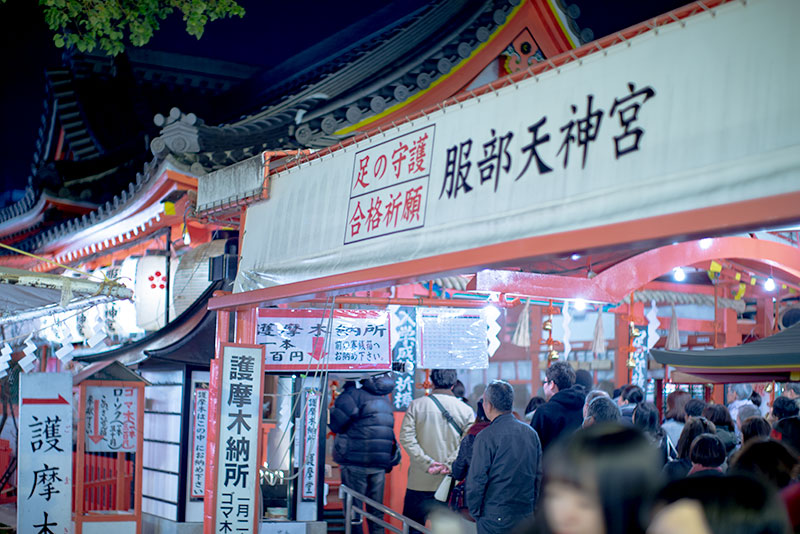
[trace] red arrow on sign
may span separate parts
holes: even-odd
[[[94,413],[93,417],[94,421],[93,428],[94,426],[94,434],[88,437],[96,444],[103,440],[104,436],[99,433],[99,399],[94,399]]]
[[[67,405],[70,403],[62,396],[58,394],[58,398],[53,399],[35,398],[22,398],[22,405],[58,405],[60,404]]]

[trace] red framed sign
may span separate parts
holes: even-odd
[[[391,370],[391,332],[388,311],[379,310],[333,310],[332,318],[330,310],[312,309],[259,309],[257,317],[256,343],[265,346],[265,371],[309,372],[319,367],[335,371]]]

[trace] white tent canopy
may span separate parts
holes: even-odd
[[[116,282],[110,281],[95,281],[59,275],[35,273],[24,270],[0,267],[0,324],[29,320],[50,313],[72,309],[110,300],[131,298],[133,294],[131,290]]]

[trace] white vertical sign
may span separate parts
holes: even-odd
[[[221,385],[219,395],[220,416],[217,467],[216,507],[215,532],[253,533],[259,509],[256,499],[258,492],[258,438],[262,409],[262,393],[264,350],[263,346],[223,344]]]
[[[70,534],[72,530],[72,405],[72,376],[68,373],[37,373],[20,375],[20,408],[18,452],[18,463],[17,532],[24,534],[37,534],[43,532],[55,534]]]
[[[194,391],[194,409],[192,431],[193,440],[192,447],[191,492],[190,498],[194,499],[203,499],[205,488],[206,440],[208,413],[208,398],[209,394],[208,383],[196,383]]]
[[[306,404],[304,412],[305,424],[303,436],[303,461],[301,485],[302,485],[302,500],[315,500],[317,495],[318,439],[319,409],[319,394],[314,390],[308,390],[306,393]]]

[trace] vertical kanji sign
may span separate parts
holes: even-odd
[[[136,452],[137,440],[137,414],[138,404],[136,387],[108,386],[86,386],[86,398],[85,451],[90,452]]]
[[[191,477],[191,493],[190,497],[193,499],[200,499],[204,498],[205,484],[206,438],[208,415],[208,398],[209,394],[208,383],[196,383],[194,391],[193,421],[192,430],[192,467],[190,475]]]
[[[303,457],[302,480],[302,500],[315,500],[317,495],[318,441],[318,432],[320,401],[320,396],[316,390],[308,390],[306,393],[306,404],[304,412],[305,424],[303,435]]]
[[[20,412],[18,440],[18,462],[17,532],[27,534],[70,534],[72,530],[72,407],[70,401],[72,397],[72,376],[68,373],[20,374]]]
[[[215,532],[222,533],[254,533],[258,519],[258,504],[255,497],[259,495],[258,456],[259,445],[258,439],[261,420],[264,346],[231,344],[224,343],[222,347],[222,373],[219,397],[220,417],[218,445]]]

